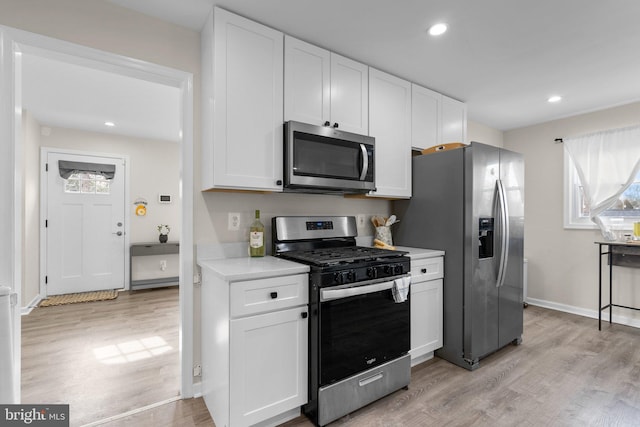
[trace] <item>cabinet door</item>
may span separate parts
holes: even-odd
[[[330,52],[326,50],[285,35],[284,94],[284,121],[293,120],[316,125],[323,125],[326,121],[330,121]]]
[[[466,143],[467,115],[467,111],[466,104],[448,97],[442,95],[442,105],[441,109],[442,113],[442,135],[441,140],[442,144],[456,142]]]
[[[212,145],[212,150],[203,149],[203,155],[209,155],[202,168],[213,167],[211,187],[262,190],[282,190],[282,185],[276,182],[282,179],[283,149],[283,33],[217,8],[214,10],[213,41],[213,99],[208,100],[213,111],[212,140],[203,143]],[[202,120],[206,122],[211,118],[204,116]],[[208,62],[203,57],[203,64]],[[203,45],[210,42],[204,40]]]
[[[443,337],[443,279],[434,280],[415,283],[412,282],[411,287],[410,301],[411,305],[411,348],[410,352],[412,359],[418,357],[442,347]]]
[[[254,424],[300,406],[307,402],[307,306],[303,306],[254,316],[231,320],[230,375],[230,426],[241,426]]]
[[[346,131],[367,135],[369,130],[368,109],[368,66],[331,52],[331,126],[338,124],[339,129]]]
[[[411,83],[393,76],[371,68],[369,79],[370,102],[369,107],[370,121],[370,136],[375,137],[375,174],[376,192],[371,195],[378,197],[407,198],[411,197]]]
[[[441,105],[442,95],[429,89],[413,84],[412,85],[412,120],[411,124],[412,130],[411,134],[412,148],[420,150],[440,144],[441,114]]]

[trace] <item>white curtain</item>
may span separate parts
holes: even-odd
[[[616,236],[602,220],[600,214],[613,206],[621,195],[633,182],[640,169],[640,126],[610,130],[572,138],[563,138],[564,147],[574,164],[582,187],[586,205],[590,212],[591,220],[599,226],[605,239],[610,240],[615,240]]]

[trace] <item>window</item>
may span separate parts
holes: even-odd
[[[597,225],[590,220],[590,214],[588,209],[585,204],[582,190],[576,170],[569,156],[565,154],[564,164],[565,184],[565,203],[564,224],[565,228],[589,228],[598,229]],[[613,230],[632,230],[634,222],[640,221],[640,173],[638,173],[633,184],[621,195],[618,201],[613,207],[601,214],[603,221],[610,225]]]
[[[110,194],[110,188],[111,180],[106,178],[102,175],[98,174],[83,172],[77,172],[71,174],[69,177],[65,179],[65,185],[64,189],[65,193],[90,194],[102,194],[106,195]]]

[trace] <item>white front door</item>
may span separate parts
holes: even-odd
[[[125,282],[125,210],[125,159],[118,157],[102,157],[49,151],[47,155],[46,216],[45,222],[46,244],[46,296],[71,293],[124,288]],[[116,167],[113,177],[109,179],[110,167]]]

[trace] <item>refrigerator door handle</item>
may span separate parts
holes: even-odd
[[[496,287],[500,287],[504,285],[507,265],[507,259],[509,251],[509,240],[510,235],[508,206],[506,200],[506,194],[502,180],[498,179],[496,182],[497,186],[497,203],[499,207],[500,232],[501,244],[501,250]]]

